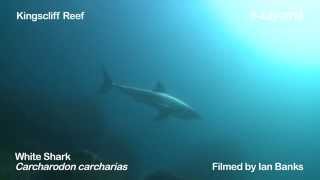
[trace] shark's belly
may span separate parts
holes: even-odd
[[[157,94],[159,95],[155,97],[153,101],[153,105],[159,108],[164,109],[170,109],[172,111],[183,111],[184,108],[185,110],[185,106],[178,101],[174,98],[168,95],[164,94]]]
[[[134,88],[127,87],[117,85],[119,86],[115,86],[120,89],[120,90],[134,98],[137,102],[140,102],[156,108],[162,110],[169,110],[172,112],[176,112],[183,111],[187,106],[185,103],[180,100],[165,93],[161,93],[147,90],[145,90]]]

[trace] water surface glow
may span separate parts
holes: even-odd
[[[210,6],[214,15],[218,14],[225,22],[227,28],[231,33],[235,33],[239,37],[252,48],[254,48],[258,51],[262,51],[268,58],[271,63],[294,66],[301,68],[308,68],[320,65],[320,58],[318,45],[320,37],[316,35],[320,33],[320,29],[319,12],[320,2],[312,0],[306,1],[296,1],[281,0],[277,1],[255,0],[247,0],[236,3],[233,1],[209,1]]]

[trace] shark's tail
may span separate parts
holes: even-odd
[[[100,88],[99,91],[99,93],[106,93],[110,91],[113,85],[113,83],[109,75],[105,69],[103,69],[103,74],[104,78],[103,83]]]

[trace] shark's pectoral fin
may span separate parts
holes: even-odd
[[[160,120],[167,119],[169,117],[170,113],[169,111],[164,110],[160,110],[158,114],[155,118],[155,120]]]

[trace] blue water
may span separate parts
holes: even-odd
[[[189,179],[291,179],[315,179],[319,176],[317,172],[320,146],[319,119],[319,57],[317,46],[319,23],[308,16],[313,2],[305,2],[306,18],[304,22],[280,23],[262,22],[253,23],[243,19],[247,1],[240,5],[217,1],[137,1],[120,0],[104,2],[81,1],[75,2],[9,2],[4,12],[8,18],[3,24],[2,35],[1,75],[0,79],[2,92],[1,109],[5,126],[1,126],[2,141],[7,145],[2,151],[5,156],[14,151],[90,151],[105,160],[129,163],[129,171],[123,179],[141,179],[152,172],[165,171]],[[114,82],[141,88],[152,89],[158,80],[163,83],[170,94],[183,100],[195,108],[203,116],[202,120],[189,121],[174,119],[155,121],[156,111],[115,90],[103,95],[96,93],[103,81],[102,70],[105,66]],[[217,161],[233,163],[244,162],[257,163],[294,162],[304,164],[304,172],[259,172],[254,174],[237,172],[217,173],[211,171],[211,163]],[[26,9],[30,11],[46,11],[50,8],[60,10],[86,10],[87,14],[85,22],[65,23],[61,22],[45,23],[17,22],[13,20],[17,9]]]

